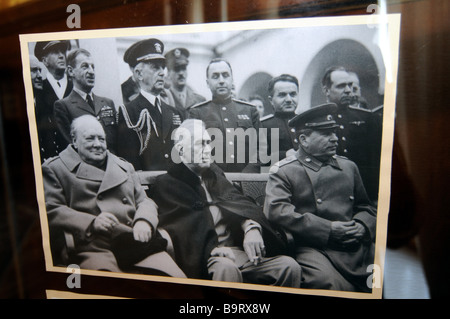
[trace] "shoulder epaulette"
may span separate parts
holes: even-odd
[[[344,156],[336,154],[337,155],[334,155],[335,158],[339,158],[348,160],[348,158]]]
[[[384,106],[385,105],[381,105],[376,107],[371,110],[372,112],[373,113],[377,112],[383,108]]]
[[[260,120],[261,122],[269,119],[274,117],[274,114],[270,114],[266,115],[260,118]]]
[[[59,158],[59,156],[52,156],[54,157],[50,157],[44,160],[43,164],[46,164],[47,165],[52,162]]]
[[[369,113],[372,113],[372,110],[358,107],[353,106],[349,106],[350,109],[356,110]]]
[[[255,105],[250,103],[246,101],[241,100],[233,98],[232,97],[232,101],[243,104],[253,107],[257,108],[256,107]]]
[[[276,163],[276,165],[280,167],[295,161],[297,160],[297,157],[294,155],[290,155]]]
[[[297,158],[295,155],[291,155],[281,160],[270,167],[269,172],[269,173],[273,174],[278,172],[278,169],[284,166],[297,160]]]
[[[207,100],[202,102],[201,102],[193,105],[188,108],[189,109],[195,108],[206,104],[211,102],[211,100]]]

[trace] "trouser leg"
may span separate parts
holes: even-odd
[[[243,280],[241,272],[236,264],[232,259],[225,257],[210,257],[208,261],[208,272],[212,280],[219,281],[238,282],[242,282]]]
[[[344,291],[356,291],[355,287],[342,276],[336,269],[328,258],[320,252],[311,248],[305,248],[296,254],[296,259],[302,269],[302,288],[321,289]]]
[[[301,283],[301,267],[293,258],[286,256],[275,256],[277,257],[264,258],[255,266],[252,262],[248,261],[240,267],[244,281],[250,283],[279,286],[299,288]],[[238,254],[246,254],[243,251]]]

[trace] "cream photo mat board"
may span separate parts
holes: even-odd
[[[400,14],[375,15],[309,18],[165,26],[28,34],[20,35],[23,72],[32,149],[46,269],[52,272],[67,272],[67,268],[54,266],[51,252],[41,164],[41,157],[30,68],[30,59],[37,41],[70,40],[73,47],[81,47],[90,51],[95,62],[95,86],[93,90],[97,95],[109,97],[117,107],[122,104],[121,85],[131,74],[128,66],[123,60],[123,54],[130,45],[141,39],[156,38],[164,43],[164,53],[176,47],[186,47],[191,51],[188,80],[189,84],[199,93],[210,99],[210,93],[206,84],[205,70],[209,60],[220,55],[231,62],[237,98],[247,99],[251,91],[260,90],[255,79],[265,79],[285,73],[295,75],[300,83],[297,113],[324,102],[319,90],[321,77],[327,63],[355,63],[354,67],[362,72],[361,89],[371,107],[383,105],[382,149],[381,153],[374,266],[368,269],[368,276],[373,279],[372,293],[359,293],[313,289],[276,287],[243,283],[217,282],[209,280],[187,279],[160,276],[105,272],[81,269],[81,275],[114,277],[141,280],[278,292],[356,298],[381,298],[390,196],[391,161],[393,143],[400,25]]]

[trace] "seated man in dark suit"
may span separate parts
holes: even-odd
[[[367,283],[369,273],[367,267],[374,262],[376,226],[376,210],[367,195],[356,164],[346,158],[336,155],[337,143],[338,139],[335,132],[337,125],[334,119],[338,107],[332,103],[312,108],[294,117],[289,123],[298,133],[300,146],[295,155],[289,156],[272,167],[267,185],[264,212],[270,221],[293,235],[296,259],[302,268],[302,287],[306,288],[369,292],[371,288]]]
[[[104,131],[97,119],[90,115],[85,115],[74,119],[71,130],[73,142],[58,156],[48,160],[42,165],[46,206],[52,245],[58,245],[56,235],[63,231],[73,234],[76,249],[73,262],[77,264],[83,269],[101,270],[115,272],[134,271],[149,273],[147,269],[156,269],[169,275],[180,277],[184,275],[165,251],[167,242],[162,237],[157,229],[158,223],[157,206],[146,194],[132,165],[117,157],[107,150]]]
[[[220,281],[242,282],[293,287],[299,287],[301,272],[299,265],[291,257],[283,256],[285,246],[283,241],[271,227],[262,212],[261,208],[241,193],[228,181],[223,172],[217,165],[211,163],[210,137],[202,121],[192,119],[184,121],[175,134],[175,152],[179,157],[169,169],[167,174],[159,175],[155,182],[155,186],[150,189],[150,194],[159,207],[160,226],[170,234],[173,244],[176,262],[189,278],[210,279]]]

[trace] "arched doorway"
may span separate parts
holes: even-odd
[[[237,97],[246,101],[248,101],[250,96],[257,95],[261,96],[264,100],[265,115],[272,114],[273,110],[272,106],[268,98],[268,84],[272,77],[271,75],[265,72],[257,72],[250,76],[243,84],[238,93]]]
[[[300,96],[302,97],[301,106],[303,109],[326,102],[325,97],[322,91],[321,81],[326,69],[333,66],[342,66],[351,71],[356,73],[359,77],[361,88],[362,96],[367,100],[369,108],[373,108],[383,103],[383,94],[379,93],[380,84],[384,79],[384,72],[381,73],[377,64],[372,54],[364,45],[357,41],[350,39],[341,39],[332,42],[323,47],[312,60],[307,68],[300,85]]]

